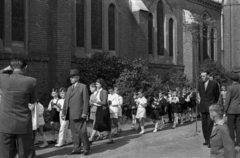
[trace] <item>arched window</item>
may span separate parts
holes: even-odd
[[[0,0],[0,38],[3,39],[4,29],[4,0]]]
[[[84,47],[84,38],[85,40],[84,32],[85,28],[84,30],[85,23],[84,6],[84,0],[77,0],[76,3],[76,46],[79,47]]]
[[[112,3],[109,7],[108,14],[108,21],[109,37],[109,50],[115,50],[115,26],[116,28],[115,21],[115,14],[116,8]]]
[[[148,52],[149,54],[153,54],[153,18],[152,14],[149,14],[148,17]]]
[[[92,0],[91,3],[91,34],[92,48],[95,49],[102,49],[102,0]]]
[[[159,1],[157,5],[157,30],[158,28],[157,33],[157,39],[158,51],[158,55],[164,55],[164,14],[162,1]]]
[[[202,43],[203,49],[202,48],[203,53],[203,60],[207,59],[208,57],[208,26],[203,26],[203,30],[202,37],[203,45]],[[203,16],[203,20],[206,20],[208,17],[205,13]]]
[[[211,29],[211,59],[214,60],[214,50],[215,52],[214,47],[214,39],[215,41],[214,36],[214,29]]]
[[[174,22],[172,18],[170,18],[169,23],[169,56],[173,56],[173,46],[174,48],[173,41],[174,43],[173,38],[173,24]]]
[[[24,0],[12,0],[12,40],[15,41],[24,41],[24,32],[25,34],[24,25]]]

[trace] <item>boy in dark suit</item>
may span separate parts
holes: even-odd
[[[200,99],[200,111],[202,115],[202,128],[205,141],[203,144],[204,145],[208,145],[209,149],[210,147],[209,139],[211,134],[213,123],[209,115],[209,109],[210,105],[211,105],[218,102],[219,98],[219,87],[217,83],[215,81],[209,80],[209,72],[207,71],[203,71],[202,70],[201,75],[202,82],[199,83],[198,88]]]
[[[214,104],[210,106],[209,110],[211,119],[214,121],[214,126],[210,137],[211,151],[211,158],[235,158],[236,156],[236,152],[234,148],[234,143],[231,138],[229,134],[229,130],[223,118],[224,111],[224,107],[222,105],[216,104]]]

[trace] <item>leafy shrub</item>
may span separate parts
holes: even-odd
[[[91,57],[84,59],[76,58],[73,63],[74,63],[74,67],[78,69],[80,71],[81,75],[81,82],[85,83],[85,84],[89,85],[94,82],[99,78],[103,78],[105,80],[106,84],[110,86],[114,84],[122,71],[127,68],[129,67],[130,63],[129,61],[115,56],[111,56],[110,53],[106,53],[96,52]]]
[[[200,74],[202,70],[207,71],[209,71],[211,75],[213,75],[215,80],[220,84],[229,84],[230,82],[230,80],[228,76],[227,77],[227,72],[222,65],[221,65],[216,62],[209,59],[205,59],[207,60],[204,60],[202,64],[200,66],[200,70],[199,74]]]

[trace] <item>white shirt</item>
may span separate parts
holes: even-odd
[[[111,101],[111,105],[119,105],[120,104],[119,101],[118,95],[114,93],[115,94],[108,94],[108,101]]]
[[[204,87],[206,91],[209,81],[209,80],[208,80],[204,83]]]
[[[118,102],[119,102],[118,106],[121,107],[123,104],[123,97],[117,94],[118,98]]]
[[[119,102],[118,95],[116,94],[109,94],[108,97],[108,101],[111,101],[111,104],[109,108],[110,108],[110,112],[118,113],[118,108]],[[114,105],[116,106],[113,106]]]
[[[61,117],[63,107],[64,105],[64,100],[66,99],[59,99],[58,102],[58,104],[61,110],[60,111],[60,115]]]
[[[138,103],[138,108],[146,108],[142,105],[147,104],[147,99],[144,97],[140,98],[138,98],[137,101],[139,104]]]

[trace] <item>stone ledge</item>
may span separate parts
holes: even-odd
[[[153,68],[164,69],[172,69],[170,68],[177,69],[184,70],[184,66],[183,65],[179,65],[167,64],[157,64],[149,63],[148,65],[149,69],[155,69]]]
[[[49,63],[49,59],[47,57],[43,57],[36,55],[29,55],[31,56],[27,56],[26,59],[27,61],[32,62],[42,62]],[[11,60],[11,59],[14,55],[13,54],[5,53],[1,53],[0,51],[0,60]]]
[[[200,4],[201,5],[209,8],[220,12],[222,7],[220,3],[219,5],[219,3],[207,0],[186,0],[197,4]]]

